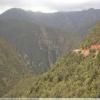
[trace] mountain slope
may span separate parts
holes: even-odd
[[[60,29],[48,27],[40,24],[38,23],[32,22],[35,20],[30,20],[30,16],[31,16],[29,13],[19,9],[11,9],[4,13],[0,16],[0,36],[4,37],[5,38],[14,45],[16,45],[17,49],[20,51],[23,56],[27,55],[30,61],[30,65],[34,66],[33,67],[34,72],[39,73],[46,71],[50,66],[51,65],[55,62],[58,57],[62,55],[65,51],[70,51],[68,50],[72,48],[72,45],[77,46],[73,43],[80,37],[76,36],[72,37],[72,33],[67,33],[67,32]],[[71,45],[69,46],[64,46],[66,45]],[[75,38],[77,39],[72,39]],[[70,42],[69,40],[70,38]],[[19,16],[21,17],[18,17]],[[33,17],[34,19],[34,16]]]
[[[100,22],[100,9],[93,9],[91,8],[87,10],[77,11],[65,12],[61,12],[50,14],[34,14],[34,18],[36,22],[37,23],[48,26],[55,28],[60,28],[66,30],[67,32],[74,33],[81,33],[81,35],[84,35],[84,33],[87,33],[88,29],[95,25],[99,20]]]
[[[21,9],[11,8],[13,9],[10,9],[4,13],[0,16],[2,20],[3,19],[15,19],[17,18],[19,20],[28,20],[30,22],[34,22],[36,24],[46,26],[53,28],[57,28],[66,30],[67,32],[74,33],[72,32],[77,33],[86,33],[88,29],[92,27],[94,25],[99,21],[100,21],[100,9],[95,9],[91,8],[87,10],[78,11],[64,12],[51,13],[49,14],[33,12],[29,11],[25,11]]]
[[[97,23],[95,27],[93,27],[93,28],[90,32],[90,33],[84,41],[81,46],[84,47],[88,47],[92,45],[93,44],[100,44],[100,23]]]
[[[76,54],[71,52],[69,54],[58,60],[52,69],[46,73],[45,73],[42,75],[37,77],[33,77],[27,78],[23,80],[22,80],[4,97],[86,97],[88,98],[93,97],[99,98],[100,96],[100,59],[100,50],[98,54],[99,55],[94,56],[94,55],[91,51],[91,53],[89,56],[85,57],[80,54]],[[93,32],[88,39],[89,39],[91,36],[93,40],[96,39],[97,35],[94,31]],[[97,32],[97,29],[100,29],[100,25],[97,25],[95,29]],[[99,32],[100,32],[99,30],[98,35],[99,36],[100,36]],[[99,38],[97,41],[100,40]],[[92,36],[93,34],[93,38]]]
[[[10,45],[9,44],[8,42],[3,39],[0,38],[0,96],[1,96],[8,92],[9,90],[10,89],[14,86],[16,82],[20,79],[26,74],[26,75],[30,73],[31,73],[31,70],[27,67],[29,66],[26,66],[25,62],[22,58],[20,54],[17,52],[15,48]]]
[[[57,30],[54,29],[41,26],[35,24],[30,22],[17,20],[12,20],[13,19],[9,20],[2,20],[0,27],[0,35],[5,38],[14,45],[16,45],[17,49],[20,51],[23,56],[26,55],[27,55],[30,60],[30,63],[33,67],[34,71],[36,69],[37,72],[41,71],[42,73],[42,70],[47,70],[47,66],[49,66],[53,63],[59,54],[56,55],[56,52],[61,52],[61,47],[63,43],[64,45],[64,40],[62,40],[66,32],[61,31],[57,29]],[[38,67],[34,69],[35,66],[36,67],[36,66]],[[55,59],[51,59],[51,58],[55,58]],[[49,61],[52,60],[51,62]],[[44,69],[43,67],[44,65]],[[63,34],[60,34],[61,33]],[[39,69],[41,70],[38,70]]]
[[[34,76],[33,78],[29,78],[24,80],[22,80],[5,96],[8,97],[100,97],[100,77],[100,66],[99,68],[100,54],[95,60],[93,57],[89,57],[85,59],[78,56],[72,55],[68,55],[61,60],[56,63],[55,68],[54,68],[47,73],[39,77],[34,79]]]
[[[87,34],[87,32],[94,24],[100,20],[100,10],[98,9],[92,9],[80,11],[70,12],[61,12],[49,14],[40,13],[36,13],[28,11],[25,11],[21,9],[17,9],[13,8],[14,9],[9,9],[9,10],[0,15],[0,36],[4,37],[5,38],[14,45],[16,45],[17,49],[20,51],[23,56],[27,56],[31,65],[33,66],[33,70],[37,73],[40,73],[45,71],[53,64],[54,64],[58,57],[60,57],[74,48],[79,46],[79,44],[82,40]]]

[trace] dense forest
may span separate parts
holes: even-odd
[[[31,67],[26,65],[26,63],[21,56],[16,50],[16,48],[11,46],[8,42],[9,41],[3,40],[5,39],[0,38],[0,96],[1,96],[8,92],[9,90],[10,89],[21,79],[25,76],[29,76],[27,75],[32,73],[32,71]]]
[[[25,11],[21,9],[14,8],[6,11],[0,15],[0,97],[13,97],[20,98],[27,97],[31,98],[40,97],[77,97],[86,98],[84,97],[99,98],[100,96],[100,22],[100,9],[91,9],[80,11],[63,12],[51,13],[48,14],[44,13],[40,13]]]
[[[86,97],[99,98],[100,96],[100,58],[100,54],[99,52],[96,56],[93,51],[89,56],[85,57],[83,55],[74,53],[71,50],[70,53],[63,57],[59,59],[58,60],[50,70],[42,75],[28,78],[21,80],[8,94],[4,96],[7,97],[84,97],[82,98]],[[84,45],[88,45],[89,47],[90,42],[93,44],[99,43],[100,37],[100,33],[99,35],[100,29],[100,24],[97,24],[84,42],[83,40],[82,46]],[[90,41],[89,43],[86,42],[87,40]],[[98,39],[98,40],[96,39],[97,37]]]
[[[88,32],[100,19],[100,10],[98,9],[91,9],[79,11],[61,12],[45,14],[46,13],[39,13],[35,12],[25,11],[21,9],[15,8],[13,8],[6,11],[2,14],[0,16],[0,36],[4,38],[12,44],[16,46],[17,49],[24,58],[28,60],[28,65],[29,63],[32,67],[34,71],[34,73],[42,73],[48,70],[52,64],[54,64],[58,58],[64,55],[70,51],[71,50],[79,46],[80,42],[85,38],[88,33]],[[26,57],[27,55],[27,59]]]

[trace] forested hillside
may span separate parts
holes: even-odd
[[[95,44],[100,44],[100,23],[97,23],[95,27],[92,27],[94,28],[90,31],[90,35],[89,33],[86,38],[82,44],[81,46],[84,47],[88,47]]]
[[[98,9],[91,9],[80,11],[64,12],[52,13],[48,14],[42,13],[37,13],[29,11],[25,11],[21,9],[14,8],[6,11],[2,14],[0,16],[0,37],[4,37],[5,38],[15,45],[20,52],[23,57],[27,59],[28,59],[28,64],[29,64],[33,67],[33,71],[36,73],[39,73],[47,71],[50,66],[55,63],[58,57],[60,57],[68,52],[74,48],[78,47],[80,43],[87,34],[88,30],[90,30],[92,26],[100,20],[100,10]]]
[[[92,55],[86,58],[85,59],[80,56],[74,55],[68,55],[65,57],[61,59],[56,64],[53,69],[39,77],[34,77],[22,80],[5,96],[8,97],[100,97],[100,66],[99,68],[100,60],[100,53],[95,60],[94,57]]]
[[[40,76],[27,78],[23,80],[20,81],[11,91],[7,93],[4,97],[88,97],[99,98],[100,96],[100,50],[99,52],[95,57],[93,51],[89,56],[85,57],[80,54],[73,53],[72,50],[70,53],[63,57],[58,60],[55,64],[52,69]],[[97,24],[95,28],[92,31],[87,39],[93,43],[99,43],[100,38],[100,24]],[[82,46],[85,45],[87,40],[84,40]],[[85,49],[85,46],[84,47]]]
[[[34,72],[39,73],[46,71],[50,66],[51,65],[55,63],[56,59],[64,53],[73,48],[71,47],[78,45],[75,43],[78,38],[79,40],[79,37],[78,36],[74,36],[74,33],[73,36],[75,37],[72,37],[72,33],[68,33],[65,31],[61,29],[48,27],[40,24],[38,23],[33,22],[32,18],[30,21],[30,17],[29,12],[26,12],[20,9],[12,9],[10,10],[9,10],[0,16],[0,36],[4,37],[6,39],[11,43],[16,46],[16,47],[20,52],[22,55],[23,56],[27,55],[27,57],[29,60],[31,66],[33,66],[33,68]],[[21,17],[18,17],[19,16]],[[34,16],[33,17],[34,19]]]
[[[22,57],[21,56],[17,51],[15,47],[11,46],[8,42],[9,41],[5,41],[5,40],[0,38],[0,97],[8,92],[9,90],[10,89],[15,85],[18,80],[23,78],[25,76],[29,74],[31,74],[32,70],[31,72],[31,68],[30,66],[26,66],[26,64]]]
[[[18,9],[14,8],[8,10],[2,14],[0,16],[0,37],[4,37],[6,39],[12,44],[16,46],[16,47],[23,57],[27,58],[29,62],[27,63],[30,64],[33,68],[34,72],[39,73],[46,71],[50,68],[50,66],[56,62],[57,58],[67,53],[74,48],[78,47],[80,43],[87,34],[89,29],[96,23],[100,20],[100,10],[98,9],[92,9],[80,11],[66,12],[51,13],[49,14],[41,13],[37,13],[29,11],[25,11],[21,9]]]

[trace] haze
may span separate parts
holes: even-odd
[[[25,10],[38,11],[47,13],[61,11],[68,11],[79,10],[93,8],[98,8],[96,9],[100,8],[99,6],[100,2],[100,0],[0,0],[0,13],[1,13],[10,8],[21,8]]]

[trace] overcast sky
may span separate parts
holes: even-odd
[[[10,8],[22,8],[22,9],[35,11],[48,12],[64,11],[77,10],[92,8],[100,8],[100,0],[0,0],[0,13],[1,13]]]

